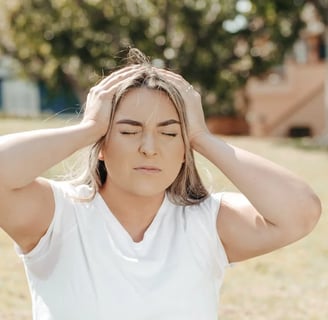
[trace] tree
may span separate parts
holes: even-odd
[[[17,0],[12,4],[7,4],[8,21],[10,26],[9,42],[1,38],[0,46],[3,52],[11,55],[20,61],[29,76],[44,81],[53,88],[67,85],[77,92],[82,102],[85,96],[86,89],[96,82],[99,76],[107,73],[121,63],[127,46],[138,47],[157,62],[182,73],[185,77],[202,91],[206,114],[234,114],[238,113],[234,105],[236,91],[243,87],[249,76],[263,74],[273,66],[282,62],[285,53],[292,45],[302,24],[300,18],[303,1],[290,1],[278,0],[274,1],[248,0],[147,0],[139,1],[117,0]]]

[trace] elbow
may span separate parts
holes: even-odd
[[[321,201],[317,195],[315,194],[313,194],[312,199],[313,197],[312,215],[313,227],[317,224],[321,216],[322,212],[322,208]]]
[[[304,205],[301,210],[302,211],[302,215],[301,222],[303,234],[304,236],[311,232],[314,229],[318,222],[321,216],[322,209],[321,202],[318,196],[311,190],[310,189],[307,196],[305,196],[306,201],[305,199]]]
[[[322,209],[321,206],[321,202],[318,196],[309,188],[298,190],[298,195],[297,199],[294,199],[293,204],[290,204],[288,218],[285,222],[285,226],[281,229],[283,232],[282,238],[286,241],[284,245],[290,244],[303,238],[309,234],[313,230],[317,224],[320,218]]]

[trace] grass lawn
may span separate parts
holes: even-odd
[[[260,139],[245,137],[224,137],[227,141],[264,156],[288,168],[308,181],[321,198],[323,207],[323,214],[317,227],[309,236],[292,245],[264,256],[234,265],[227,270],[226,277],[223,285],[220,303],[221,308],[221,320],[328,320],[328,244],[327,240],[328,224],[327,216],[328,204],[328,151],[302,149],[286,140]],[[0,320],[24,320],[31,319],[30,300],[22,264],[13,249],[13,244],[6,234],[0,230]],[[58,126],[70,123],[70,121],[58,119],[34,120],[26,120],[0,119],[0,134],[28,129]],[[215,168],[202,157],[197,157],[199,168],[204,180],[208,186],[217,191],[226,191],[235,190],[229,181]]]

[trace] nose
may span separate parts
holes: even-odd
[[[147,157],[149,157],[153,156],[157,154],[156,142],[154,136],[151,134],[144,134],[142,137],[141,142],[139,148],[139,152],[146,156]]]

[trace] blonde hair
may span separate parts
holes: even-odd
[[[172,202],[178,205],[190,205],[199,203],[207,197],[208,193],[201,180],[196,168],[193,152],[188,139],[188,127],[185,104],[183,99],[180,93],[176,87],[162,76],[151,65],[145,56],[137,49],[130,49],[128,56],[128,64],[140,64],[140,68],[135,74],[125,81],[122,84],[117,90],[111,102],[111,112],[108,131],[109,133],[113,123],[113,119],[122,99],[131,89],[136,88],[144,87],[155,90],[159,90],[167,95],[177,111],[180,122],[185,151],[185,160],[175,180],[166,190],[168,196]],[[106,135],[100,139],[90,148],[87,161],[88,166],[80,177],[72,181],[74,185],[85,184],[91,188],[92,192],[90,199],[92,199],[105,182],[107,177],[107,172],[103,161],[98,159],[99,153],[105,143]]]

